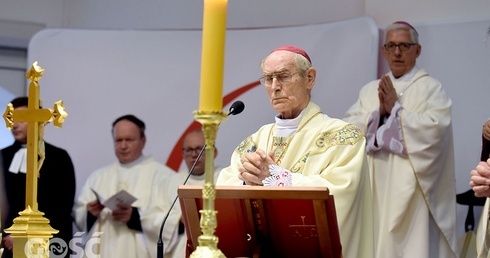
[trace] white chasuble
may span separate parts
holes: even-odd
[[[367,258],[374,257],[373,231],[372,224],[372,198],[365,149],[365,139],[359,128],[337,119],[331,118],[322,114],[320,108],[311,101],[302,114],[301,121],[296,132],[290,138],[287,146],[278,153],[279,166],[292,172],[292,186],[326,186],[335,198],[335,204],[343,254],[343,258]],[[244,183],[238,179],[238,169],[241,165],[240,157],[261,148],[267,153],[273,149],[273,138],[275,134],[275,124],[269,124],[262,127],[258,131],[241,142],[232,154],[230,166],[222,170],[218,179],[217,185],[240,185]]]
[[[477,244],[476,242],[477,248],[478,258],[490,258],[490,222],[489,224],[490,216],[490,199],[486,197],[486,201],[482,211],[478,225],[477,232]]]
[[[451,122],[451,101],[438,81],[432,78],[424,70],[418,70],[409,81],[403,80],[397,81],[390,75],[394,86],[399,96],[398,103],[402,108],[396,114],[400,122],[400,131],[407,155],[396,154],[386,149],[377,150],[368,154],[369,169],[372,179],[374,198],[374,210],[377,258],[390,258],[405,257],[410,258],[457,257],[456,220],[456,190],[455,183],[453,138]],[[361,89],[358,100],[349,110],[344,119],[360,127],[365,134],[372,113],[379,110],[378,86],[379,80],[369,83]]]

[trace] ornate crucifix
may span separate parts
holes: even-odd
[[[60,128],[67,114],[62,105],[62,101],[55,102],[54,110],[40,108],[40,97],[38,80],[42,77],[44,70],[40,67],[36,60],[25,76],[30,80],[28,98],[28,108],[24,110],[14,110],[11,103],[8,104],[4,116],[5,121],[8,129],[12,129],[14,122],[28,122],[27,148],[26,179],[26,208],[30,206],[32,210],[38,211],[37,196],[37,180],[40,167],[44,159],[44,144],[43,137],[44,125],[50,121],[54,121],[54,125]],[[38,161],[38,155],[40,158]]]
[[[35,61],[25,76],[30,80],[28,95],[28,105],[27,109],[19,110],[14,110],[13,105],[9,103],[3,116],[8,129],[12,129],[14,122],[28,122],[27,137],[26,182],[26,210],[19,212],[20,216],[14,219],[14,224],[5,231],[11,234],[14,239],[14,257],[23,257],[24,254],[30,257],[27,252],[45,257],[48,257],[49,253],[47,250],[48,241],[52,234],[59,232],[49,226],[49,220],[43,217],[43,213],[38,210],[37,196],[39,171],[44,160],[44,145],[43,134],[45,124],[52,121],[55,126],[61,127],[67,114],[64,109],[62,101],[55,102],[54,110],[40,108],[40,93],[38,81],[42,76],[44,70]],[[30,245],[26,248],[26,244]]]

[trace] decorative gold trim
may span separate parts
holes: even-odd
[[[306,164],[307,160],[311,157],[317,155],[325,153],[329,148],[333,146],[344,145],[353,145],[362,139],[363,135],[361,131],[356,125],[348,124],[341,129],[333,132],[323,132],[319,135],[315,141],[315,145],[302,157],[291,167],[291,172],[296,173],[300,172]]]
[[[205,152],[205,182],[202,190],[203,204],[203,210],[200,210],[201,215],[200,226],[203,234],[198,237],[199,245],[190,256],[194,258],[211,257],[225,257],[223,253],[219,250],[217,246],[219,239],[214,234],[217,227],[216,211],[214,204],[216,196],[216,192],[214,182],[214,164],[215,140],[219,124],[226,119],[227,116],[222,112],[208,111],[194,111],[195,120],[201,123],[206,145]]]
[[[14,219],[11,227],[4,231],[10,233],[14,242],[13,257],[49,257],[49,240],[58,230],[52,228],[49,224],[49,220],[43,217],[44,213],[38,210],[37,196],[38,188],[38,179],[39,171],[42,166],[45,156],[43,135],[44,137],[44,125],[53,120],[53,111],[49,109],[44,109],[40,108],[40,87],[38,83],[43,74],[44,70],[36,61],[26,73],[27,79],[31,80],[28,91],[28,104],[27,109],[15,110],[10,102],[3,116],[6,123],[7,128],[12,129],[14,122],[27,122],[28,126],[27,145],[26,184],[26,209],[18,214],[21,215]],[[62,105],[62,101],[55,102],[55,111],[54,113],[55,125],[60,127],[67,115]]]

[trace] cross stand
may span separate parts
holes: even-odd
[[[52,121],[55,126],[60,127],[67,115],[61,101],[56,102],[54,106],[54,110],[40,108],[41,103],[40,98],[38,81],[42,76],[44,69],[40,68],[36,60],[26,74],[27,79],[31,81],[29,85],[28,98],[28,107],[24,110],[14,110],[13,105],[9,103],[3,116],[8,129],[12,130],[14,122],[28,122],[27,137],[26,182],[26,209],[18,213],[21,215],[13,220],[13,225],[4,231],[10,234],[14,241],[14,258],[29,257],[49,257],[49,239],[59,231],[52,228],[49,224],[49,220],[43,217],[44,213],[38,210],[37,196],[39,171],[45,156],[43,134],[45,124]]]

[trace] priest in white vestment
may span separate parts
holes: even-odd
[[[262,75],[261,82],[269,96],[272,107],[279,113],[275,118],[275,123],[266,125],[240,143],[232,154],[230,166],[221,171],[217,184],[224,185],[305,186],[326,186],[335,198],[335,204],[343,257],[348,258],[374,258],[374,251],[372,223],[372,198],[365,149],[365,139],[359,128],[338,119],[331,118],[324,114],[319,106],[311,101],[311,91],[315,83],[316,69],[312,67],[310,58],[304,50],[294,46],[283,46],[274,50],[261,63]],[[277,181],[273,175],[280,175]]]
[[[185,164],[185,168],[176,173],[168,180],[169,186],[169,192],[165,197],[167,203],[171,205],[177,196],[178,187],[181,185],[204,185],[205,181],[205,150],[204,152],[205,138],[201,129],[197,129],[191,131],[184,136],[182,147],[183,156]],[[175,246],[171,252],[166,258],[180,258],[185,257],[186,254],[187,238],[183,222],[181,222],[182,213],[181,210],[180,203],[178,199],[171,211],[176,214],[168,218],[165,224],[165,227],[174,227],[176,232],[178,232],[175,239],[176,243]],[[214,178],[214,183],[216,183],[221,168],[215,165]],[[214,158],[216,158],[218,152],[215,146]],[[192,173],[190,174],[192,168]],[[201,150],[202,154],[200,155]]]
[[[374,194],[374,218],[376,250],[376,258],[437,258],[449,258],[458,257],[456,233],[456,188],[455,183],[453,137],[451,121],[451,101],[439,82],[433,78],[425,71],[416,67],[416,58],[421,54],[421,47],[418,43],[418,34],[412,26],[405,22],[395,22],[386,28],[385,42],[382,52],[389,65],[391,71],[380,79],[369,83],[360,90],[358,101],[347,112],[343,119],[360,127],[366,135],[368,159]]]
[[[117,119],[113,124],[113,134],[115,153],[118,159],[116,163],[109,165],[97,170],[90,175],[77,199],[74,210],[76,217],[76,225],[86,233],[84,236],[86,244],[85,252],[87,257],[107,257],[155,258],[157,254],[157,244],[160,226],[168,208],[162,200],[167,191],[163,187],[166,180],[171,176],[172,170],[157,162],[152,158],[142,154],[146,140],[144,122],[132,115],[126,115]],[[137,199],[132,203],[119,203],[113,210],[102,205],[103,201],[97,198],[96,193],[102,198],[108,199],[123,189]],[[163,241],[168,246],[174,233],[169,229],[163,232]]]

